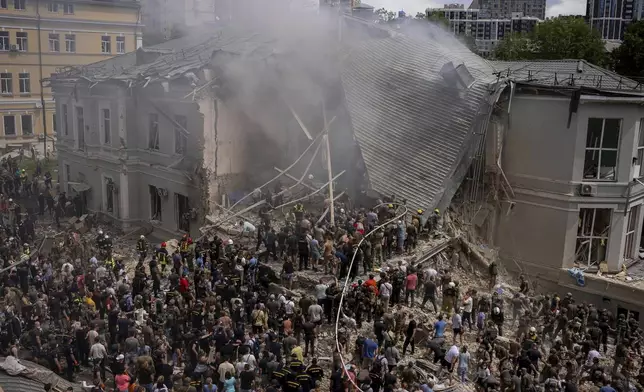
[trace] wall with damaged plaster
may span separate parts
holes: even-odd
[[[634,172],[633,159],[637,152],[638,129],[644,116],[644,110],[639,105],[591,102],[582,100],[577,113],[573,113],[568,124],[570,99],[553,96],[517,94],[512,102],[509,126],[506,127],[503,148],[502,167],[515,195],[511,203],[505,201],[497,211],[496,245],[500,247],[500,255],[509,270],[536,272],[540,277],[556,281],[560,269],[573,267],[575,260],[580,208],[600,208],[612,210],[605,260],[610,271],[619,271],[624,261],[627,210],[643,201],[629,200],[629,186]],[[583,179],[585,152],[589,118],[620,118],[621,124],[618,148],[617,174],[615,181],[591,181]],[[641,223],[644,217],[640,208],[636,227],[634,247],[638,247],[642,230]],[[581,184],[592,184],[596,191],[595,196],[585,196],[579,193]]]
[[[228,103],[222,100],[207,97],[198,101],[199,109],[203,117],[204,128],[203,163],[204,168],[208,174],[207,184],[208,192],[209,213],[214,209],[217,203],[221,204],[221,197],[223,193],[234,191],[243,181],[239,177],[247,171],[247,161],[254,158],[248,155],[248,136],[243,115]]]
[[[106,85],[99,85],[90,91],[87,87],[65,88],[58,86],[56,90],[58,114],[62,125],[64,121],[62,110],[67,104],[67,135],[61,127],[61,136],[57,141],[59,153],[59,169],[62,187],[67,190],[69,182],[83,182],[91,187],[87,195],[87,206],[89,210],[125,226],[151,223],[161,236],[169,236],[178,231],[178,216],[177,195],[188,196],[192,208],[200,205],[200,183],[195,173],[196,163],[200,161],[203,142],[203,118],[194,102],[190,101],[181,102],[172,96],[153,96],[154,89],[143,92],[147,95],[128,94],[124,87],[118,88]],[[185,152],[181,153],[175,149],[175,126],[170,119],[177,115],[186,116],[186,127],[190,133],[187,137]],[[152,221],[150,186],[165,190],[161,199],[161,218]],[[159,150],[149,149],[150,114],[156,114],[158,120]],[[81,149],[79,142],[77,107],[83,107],[85,145]],[[108,208],[107,185],[108,178],[114,183],[113,208]],[[105,122],[103,109],[110,109],[109,121]],[[196,235],[198,225],[196,219],[190,226]],[[110,135],[109,139],[104,138],[107,131]]]

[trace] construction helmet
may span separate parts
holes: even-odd
[[[417,212],[420,216],[421,215],[424,213],[424,210],[422,209],[418,209]]]
[[[166,246],[166,242],[162,242],[161,244],[161,248],[165,248]]]

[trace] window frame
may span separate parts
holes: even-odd
[[[74,15],[74,4],[70,3],[63,3],[63,14],[66,15]]]
[[[54,1],[51,1],[47,3],[47,6],[48,12],[53,13],[58,13],[59,11],[59,3]]]
[[[20,114],[21,126],[21,135],[24,136],[33,136],[34,134],[34,130],[33,115],[31,114],[22,114],[21,116]],[[29,121],[30,129],[30,133],[25,134],[24,119],[28,117]]]
[[[64,136],[69,136],[68,117],[68,108],[67,104],[61,104],[61,110],[62,114],[61,119],[61,125],[63,132]]]
[[[606,254],[609,246],[609,241],[613,220],[614,208],[582,208],[579,209],[578,225],[578,231],[576,235],[575,256],[575,262],[586,267],[592,267],[604,260],[591,260],[593,255],[593,241],[599,241],[600,246],[604,246]],[[595,233],[595,226],[597,219],[597,215],[598,211],[608,211],[609,220],[605,230],[597,236]],[[587,247],[586,263],[585,266],[579,256],[582,249],[586,248],[584,243],[588,241],[590,246]],[[583,213],[590,213],[591,218],[590,229],[586,235],[584,232],[586,225],[588,216]],[[580,245],[580,239],[582,242]]]
[[[584,161],[582,175],[582,182],[616,182],[618,179],[619,157],[619,149],[621,138],[621,134],[623,122],[623,118],[609,118],[589,117],[586,132],[586,140],[584,148]],[[607,120],[617,120],[619,125],[615,149],[614,147],[603,147],[606,124]],[[601,178],[601,167],[602,157],[604,152],[615,152],[615,164],[612,178]],[[590,147],[588,146],[589,140],[590,124],[591,120],[602,120],[602,125],[599,140],[599,146]],[[597,163],[597,173],[594,178],[586,177],[586,156],[590,152],[594,152],[594,154],[598,154]]]
[[[49,47],[49,52],[54,53],[59,53],[60,51],[60,34],[56,33],[49,33],[48,37]]]
[[[101,144],[106,145],[111,145],[111,131],[112,127],[111,112],[111,108],[107,104],[103,104],[99,106],[99,117],[101,133]],[[105,115],[107,110],[107,118]]]
[[[154,220],[158,221],[163,222],[163,201],[159,192],[159,188],[153,185],[149,184],[148,187],[149,191],[150,209],[150,220]]]
[[[31,94],[31,84],[30,73],[26,72],[28,73],[20,73],[18,74],[19,78],[19,92],[22,96],[23,95]],[[24,90],[23,87],[27,87]],[[26,78],[23,76],[26,75]]]
[[[176,124],[180,125],[187,129],[187,116],[181,115],[175,115],[174,118],[175,123],[174,128],[174,154],[179,155],[186,155],[187,145],[187,138],[183,131],[179,129]]]
[[[111,54],[111,36],[102,35],[101,38],[101,53],[104,54]]]
[[[85,130],[84,107],[82,106],[74,106],[74,113],[76,133],[76,138],[79,151],[85,149]]]
[[[16,44],[19,52],[27,52],[28,50],[28,33],[26,32],[16,32]]]
[[[8,9],[8,0],[0,0],[0,9]]]
[[[105,211],[111,214],[115,214],[115,208],[116,202],[115,204],[114,180],[111,176],[103,175],[103,189],[104,203],[103,207]],[[107,201],[111,201],[111,208],[109,202]]]
[[[118,54],[122,54],[126,53],[125,48],[126,48],[125,37],[123,36],[117,36],[116,39],[116,53]]]
[[[4,115],[3,118],[3,134],[6,138],[6,136],[15,137],[17,132],[15,115],[11,114],[9,115]],[[6,119],[8,118],[13,118],[13,134],[7,134],[7,126]]]
[[[74,34],[65,34],[65,49],[66,53],[76,53],[76,35]],[[71,48],[73,50],[70,50],[70,46]]]
[[[7,73],[3,72],[1,73],[0,74],[0,95],[9,96],[13,95],[13,77],[12,73],[7,72]]]
[[[634,206],[628,211],[626,219],[626,223],[625,242],[623,256],[624,261],[631,260],[635,260],[636,250],[635,244],[636,246],[635,236],[637,232],[637,228],[639,220],[639,214],[641,205]]]
[[[159,120],[158,114],[154,113],[150,113],[148,117],[148,149],[154,151],[160,151],[160,147]]]
[[[10,40],[10,35],[9,31],[0,31],[0,51],[10,51],[11,47]]]
[[[22,11],[26,10],[26,0],[13,0],[14,10],[18,10]],[[16,6],[19,4],[22,6],[20,8]]]

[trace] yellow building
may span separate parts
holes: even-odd
[[[45,127],[47,139],[51,139],[57,129],[54,104],[50,88],[45,87],[41,98],[41,80],[47,78],[53,73],[66,67],[93,63],[139,48],[141,41],[140,6],[138,0],[68,0],[60,1],[38,0],[0,0],[0,148],[44,139]],[[43,122],[43,100],[45,104],[45,122]]]

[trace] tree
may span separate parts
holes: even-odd
[[[509,61],[518,60],[531,59],[535,58],[534,47],[533,41],[525,34],[514,34],[500,41],[495,48],[495,56],[497,59]]]
[[[396,15],[393,11],[389,11],[384,8],[381,8],[374,11],[378,15],[380,22],[384,23],[388,23],[393,21],[396,17]]]
[[[621,45],[612,52],[615,63],[615,71],[622,75],[632,77],[644,77],[644,21],[637,21],[629,26],[625,32],[624,39]]]
[[[602,39],[598,32],[587,25],[583,18],[562,16],[550,19],[536,25],[535,30],[529,35],[514,36],[501,42],[495,52],[495,56],[505,60],[538,59],[554,60],[559,59],[583,59],[598,65],[607,65],[608,57]]]
[[[444,13],[443,13],[436,11],[431,11],[427,13],[425,17],[431,22],[441,25],[444,27],[448,27],[449,25],[449,20],[445,17]]]

